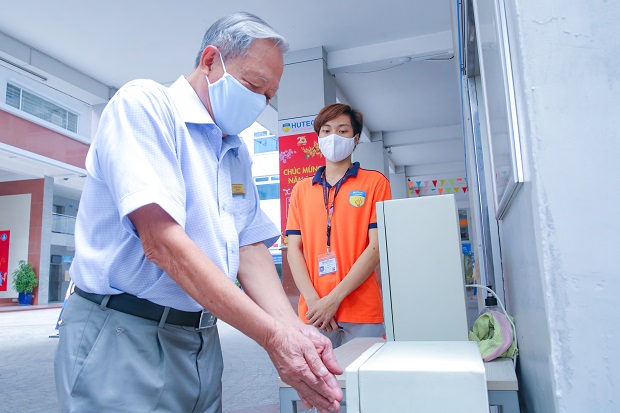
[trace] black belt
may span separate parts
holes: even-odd
[[[159,305],[152,302],[127,293],[123,293],[109,296],[90,293],[84,291],[75,286],[74,291],[76,294],[94,303],[101,305],[108,296],[109,298],[105,307],[121,312],[150,320],[183,326],[193,327],[199,330],[211,327],[216,324],[217,318],[208,311],[190,312],[178,310],[172,308]]]

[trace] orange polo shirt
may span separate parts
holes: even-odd
[[[330,251],[337,255],[337,269],[335,273],[319,276],[318,256],[325,253],[327,249],[327,213],[325,205],[322,173],[326,167],[319,168],[314,176],[299,181],[292,190],[288,215],[286,235],[300,235],[307,269],[314,287],[320,297],[328,295],[345,276],[358,258],[369,244],[368,230],[377,227],[376,210],[376,202],[392,199],[388,180],[381,172],[362,169],[356,161],[344,176],[334,203],[330,243]],[[355,290],[344,299],[335,315],[336,321],[358,323],[380,323],[384,321],[380,287],[374,269],[367,279]],[[308,307],[302,294],[298,307],[299,317],[307,324],[306,314]],[[329,193],[329,201],[333,200],[336,187],[325,183]]]

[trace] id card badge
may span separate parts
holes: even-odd
[[[319,276],[323,276],[329,274],[335,273],[337,270],[337,261],[335,253],[326,253],[318,256],[319,272]]]

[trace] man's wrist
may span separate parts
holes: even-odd
[[[271,318],[271,322],[267,323],[260,337],[256,340],[258,344],[262,347],[266,349],[270,342],[272,342],[278,334],[279,330],[283,327],[283,323],[280,322],[274,318]]]
[[[305,325],[301,319],[294,313],[293,312],[293,316],[287,318],[279,321],[286,327],[291,327],[297,329],[297,328],[305,326]]]

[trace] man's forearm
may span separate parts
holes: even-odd
[[[265,246],[262,242],[255,244],[245,246],[240,249],[240,264],[238,274],[238,279],[247,295],[259,306],[274,318],[286,325],[292,326],[303,325],[294,311],[289,299],[285,293],[276,271],[272,257]]]
[[[216,316],[244,333],[262,345],[274,335],[278,328],[277,322],[232,283],[222,271],[207,257],[174,220],[157,205],[151,204],[133,212],[130,217],[139,234],[147,258],[163,270],[186,292],[202,306]]]

